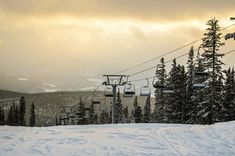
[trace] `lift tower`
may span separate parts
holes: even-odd
[[[122,86],[126,84],[126,80],[122,80],[127,77],[125,76],[127,75],[102,75],[107,79],[105,80],[107,81],[103,82],[103,85],[107,86],[111,86],[112,88],[113,99],[112,106],[112,123],[116,123],[116,90],[117,86]]]

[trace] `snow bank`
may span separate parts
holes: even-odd
[[[0,156],[80,156],[84,156],[95,155],[104,156],[108,155],[113,156],[140,156],[138,155],[151,156],[157,155],[166,156],[174,156],[189,155],[206,156],[210,155],[217,156],[226,155],[228,156],[235,155],[235,122],[228,122],[226,123],[220,123],[213,125],[203,126],[199,125],[161,124],[128,124],[106,125],[65,126],[36,128],[22,127],[10,127],[6,126],[0,127]]]

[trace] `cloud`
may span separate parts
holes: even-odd
[[[95,89],[95,87],[83,87],[85,88],[81,88],[80,91],[91,91]]]
[[[29,81],[27,80],[29,79],[25,78],[21,77],[23,78],[17,78],[17,80],[22,81]]]
[[[91,1],[83,0],[39,0],[41,1],[33,0],[23,0],[19,2],[18,0],[0,0],[0,9],[5,12],[11,13],[17,15],[22,15],[26,16],[33,15],[39,16],[40,15],[52,16],[56,14],[61,15],[72,15],[78,17],[94,17],[99,18],[103,17],[108,18],[135,18],[143,20],[163,20],[182,19],[194,17],[201,17],[207,15],[212,16],[216,16],[222,14],[229,13],[233,12],[234,8],[234,0],[215,1],[213,0],[196,0],[198,1],[190,0],[165,1],[151,0],[110,0],[89,0]]]

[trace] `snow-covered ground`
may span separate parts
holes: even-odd
[[[215,156],[230,156],[235,155],[235,122],[229,122],[225,123],[219,123],[214,125],[204,126],[197,125],[163,124],[128,124],[106,125],[65,126],[36,128],[22,127],[12,127],[4,126],[0,127],[0,156],[62,156],[66,155],[73,156],[84,156],[95,155],[104,156],[108,155],[113,156],[119,155],[128,156],[137,156],[141,155],[148,156],[156,155],[167,156],[195,155],[200,156],[206,156],[210,155]]]

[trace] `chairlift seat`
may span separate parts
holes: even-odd
[[[142,88],[141,86],[140,95],[141,96],[150,96],[151,94],[151,90],[149,86],[143,86]]]
[[[124,86],[124,95],[122,96],[127,97],[133,97],[131,96],[135,95],[135,86],[131,84],[128,84]]]
[[[207,72],[195,72],[195,76],[208,76],[210,74]]]
[[[174,90],[163,90],[163,93],[171,94],[174,93]]]
[[[93,99],[92,104],[100,104],[100,101],[94,101]]]
[[[110,92],[105,92],[105,97],[113,97],[113,94]]]
[[[197,88],[205,88],[207,85],[204,83],[197,83],[192,85],[194,86],[192,87]]]
[[[163,85],[157,84],[152,85],[155,87],[153,88],[162,89],[166,87]]]

